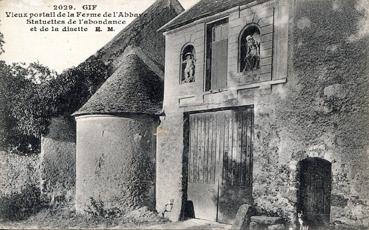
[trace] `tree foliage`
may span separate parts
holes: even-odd
[[[68,69],[59,75],[45,66],[39,63],[32,63],[28,65],[20,63],[9,65],[2,61],[0,63],[0,99],[1,103],[0,112],[0,136],[1,134],[0,146],[4,146],[12,148],[24,153],[35,152],[39,152],[41,135],[47,132],[48,125],[51,117],[65,116],[69,116],[83,105],[109,76],[109,69],[103,62],[96,58],[92,57],[76,67]]]
[[[78,66],[64,71],[59,77],[48,82],[42,86],[42,97],[51,103],[48,105],[52,107],[50,112],[52,116],[68,116],[80,108],[96,91],[100,86],[109,76],[109,68],[101,61],[94,57],[87,60]]]
[[[68,69],[59,75],[54,71],[43,65],[37,62],[29,64],[21,63],[6,64],[4,61],[0,61],[0,149],[16,150],[15,153],[28,153],[39,152],[41,135],[47,133],[48,124],[52,117],[65,116],[69,116],[83,105],[109,76],[109,67],[96,57],[92,56],[80,65],[76,67]],[[4,40],[4,35],[0,32],[0,54],[4,52],[3,48]]]
[[[23,134],[20,130],[17,129],[18,120],[13,116],[12,111],[14,107],[15,99],[20,95],[27,89],[32,89],[32,81],[24,77],[25,70],[19,65],[14,64],[12,65],[7,65],[4,61],[0,61],[0,146],[4,148],[5,147],[10,147],[14,149],[19,149],[25,151],[32,148],[32,146],[37,147],[37,140],[34,136],[30,135]]]

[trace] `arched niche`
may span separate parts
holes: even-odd
[[[196,58],[195,49],[193,45],[192,44],[188,44],[183,47],[183,48],[181,52],[181,72],[180,83],[188,83],[195,82],[195,71],[196,65],[195,67]]]
[[[260,35],[260,31],[259,27],[255,24],[248,25],[241,31],[239,39],[239,71],[244,73],[252,71],[260,70],[260,44],[261,40]]]

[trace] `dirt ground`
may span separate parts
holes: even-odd
[[[150,226],[163,224],[168,222],[168,220],[161,217],[158,214],[151,211],[144,207],[131,212],[120,217],[113,217],[115,218],[84,215],[76,214],[74,210],[68,207],[62,207],[64,208],[44,209],[35,215],[23,220],[17,220],[13,221],[7,220],[0,221],[0,229],[108,229],[130,229],[145,228]]]
[[[87,215],[82,215],[76,214],[70,207],[63,207],[65,208],[44,209],[35,215],[23,220],[9,221],[4,221],[0,220],[0,229],[196,229],[201,230],[205,229],[210,230],[231,229],[231,225],[223,224],[204,220],[194,219],[178,222],[171,222],[166,219],[161,217],[156,213],[148,210],[146,207],[138,209],[120,217],[111,218]],[[317,228],[320,230],[363,230],[368,228],[361,228],[350,226],[344,226],[328,226],[324,228]]]

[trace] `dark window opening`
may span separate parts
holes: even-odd
[[[206,70],[205,91],[221,89],[226,88],[227,84],[228,60],[228,19],[224,19],[208,25],[207,27],[206,48]]]

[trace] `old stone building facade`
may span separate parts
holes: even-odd
[[[369,42],[369,6],[366,0],[202,0],[185,12],[177,0],[157,0],[144,14],[129,25],[95,55],[113,69],[113,73],[82,108],[73,114],[77,124],[76,129],[69,121],[58,118],[53,120],[49,135],[43,138],[44,169],[56,166],[57,178],[53,177],[45,170],[42,183],[46,192],[57,195],[60,183],[63,195],[73,193],[77,211],[84,212],[91,206],[91,201],[101,201],[107,209],[132,209],[146,205],[173,221],[192,217],[233,224],[239,206],[246,204],[253,205],[260,214],[281,217],[293,226],[300,212],[308,224],[345,224],[359,226],[369,225]],[[72,162],[59,157],[65,150]],[[65,175],[70,175],[64,187]]]
[[[295,223],[298,211],[302,213],[306,221],[312,224],[342,223],[367,226],[369,222],[368,151],[369,113],[369,73],[368,64],[369,60],[368,5],[365,1],[289,0],[253,1],[248,0],[218,1],[203,0],[161,28],[166,36],[164,106],[165,116],[161,117],[157,140],[156,207],[159,212],[171,207],[167,216],[176,221],[188,212],[199,218],[232,223],[239,206],[244,203],[253,204],[262,212],[283,217],[291,223]]]

